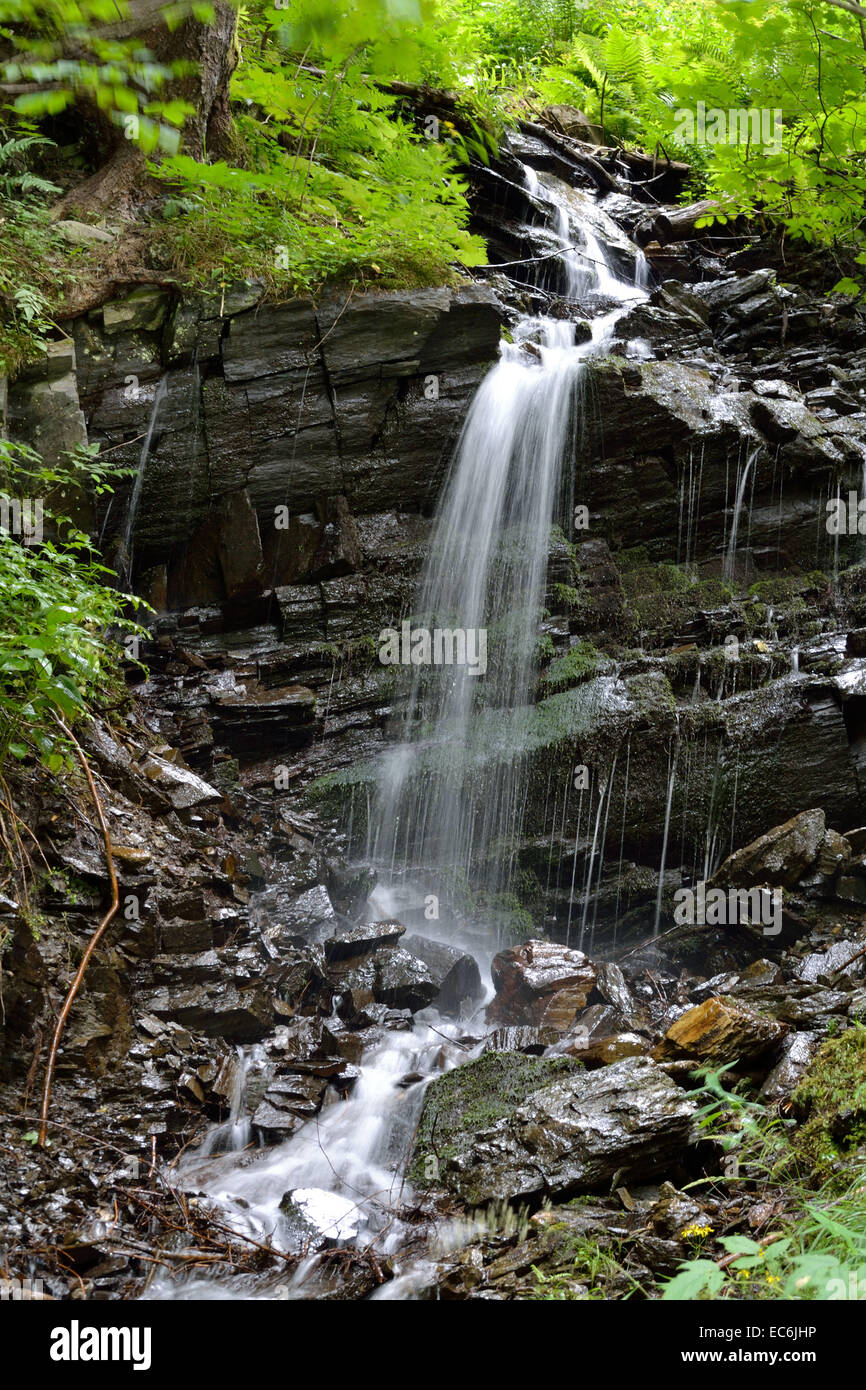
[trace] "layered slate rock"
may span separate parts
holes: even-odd
[[[329,963],[348,960],[354,957],[368,954],[382,947],[397,945],[407,928],[395,920],[386,920],[339,928],[323,942],[326,958]]]
[[[170,1020],[209,1037],[218,1037],[229,1041],[245,1043],[260,1041],[272,1030],[274,1015],[273,997],[262,983],[246,988],[215,981],[207,984],[193,984],[181,989],[168,988],[150,999],[148,1008],[157,1018]]]
[[[76,324],[80,388],[87,397],[89,435],[118,448],[119,462],[137,466],[138,452],[126,439],[147,430],[152,402],[124,399],[119,384],[130,375],[149,388],[168,364],[165,395],[146,468],[136,535],[137,550],[145,566],[165,560],[172,547],[186,543],[213,511],[213,501],[246,491],[258,518],[267,563],[272,561],[274,510],[280,506],[315,520],[310,569],[322,577],[344,572],[356,563],[356,540],[343,518],[328,514],[328,499],[341,495],[353,512],[385,510],[397,500],[417,506],[432,500],[475,389],[497,354],[503,310],[489,286],[467,284],[461,287],[371,293],[312,302],[302,297],[279,305],[256,306],[260,286],[213,303],[183,301],[168,323],[164,340],[148,318],[120,306],[127,319],[100,326],[96,321]],[[438,396],[424,389],[429,374],[438,377]],[[195,349],[197,365],[187,365]]]
[[[312,738],[315,728],[316,694],[302,684],[270,689],[251,681],[215,695],[211,722],[215,737],[229,746],[233,751],[251,753],[267,748],[274,753],[302,746]]]
[[[650,1058],[632,1057],[590,1073],[572,1058],[532,1058],[523,1054],[491,1052],[440,1077],[427,1090],[409,1175],[419,1186],[436,1182],[472,1206],[493,1201],[563,1196],[602,1187],[619,1174],[628,1181],[653,1176],[681,1154],[691,1140],[695,1104]]]

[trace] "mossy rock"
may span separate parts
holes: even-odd
[[[627,688],[634,706],[640,717],[654,723],[659,720],[663,721],[674,716],[676,711],[676,702],[671,683],[660,670],[642,672],[628,679]]]
[[[572,688],[596,674],[599,662],[599,655],[592,643],[582,640],[573,646],[562,656],[553,661],[543,677],[543,686],[547,692],[568,690]]]
[[[855,1025],[836,1038],[829,1039],[822,1045],[791,1098],[795,1111],[804,1117],[792,1140],[793,1150],[818,1183],[838,1180],[841,1188],[847,1185],[854,1156],[866,1150],[866,1027]]]
[[[492,1051],[437,1078],[427,1091],[408,1173],[409,1180],[419,1185],[429,1185],[439,1166],[456,1153],[458,1136],[487,1129],[508,1115],[538,1089],[582,1069],[581,1063],[569,1057],[548,1058],[531,1057],[521,1053]]]
[[[828,587],[827,577],[820,571],[813,571],[806,574],[789,575],[783,574],[772,575],[760,579],[750,586],[749,594],[764,604],[770,604],[774,606],[786,605],[799,596],[806,593],[819,593]]]

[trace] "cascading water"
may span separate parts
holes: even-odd
[[[415,606],[416,619],[428,632],[465,633],[467,647],[482,634],[487,656],[486,672],[465,665],[423,665],[414,666],[405,719],[406,738],[384,757],[371,819],[367,858],[384,867],[400,866],[414,876],[434,876],[436,889],[468,880],[492,896],[506,888],[510,870],[507,848],[519,833],[522,810],[519,723],[513,716],[531,705],[551,531],[560,504],[563,463],[578,434],[585,363],[610,337],[617,319],[645,292],[615,275],[594,232],[584,224],[575,237],[566,205],[550,201],[552,230],[562,249],[560,263],[566,299],[579,300],[588,295],[614,301],[616,307],[593,318],[591,340],[577,345],[572,322],[532,317],[521,320],[474,399],[453,460]],[[552,199],[551,179],[545,180],[539,196]],[[533,194],[540,191],[536,176],[527,180]]]
[[[729,542],[723,569],[724,578],[729,581],[734,577],[739,526],[745,494],[750,472],[760,450],[756,448],[750,453],[738,482]]]

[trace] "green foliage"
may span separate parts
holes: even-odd
[[[622,1279],[623,1271],[614,1255],[591,1238],[574,1236],[563,1223],[564,1244],[573,1259],[572,1267],[547,1273],[536,1265],[531,1268],[537,1285],[526,1297],[531,1301],[603,1301],[611,1297],[607,1282]],[[554,1233],[557,1229],[557,1225],[547,1228]]]
[[[774,1111],[725,1088],[727,1068],[697,1072],[704,1084],[694,1094],[705,1101],[696,1113],[700,1128],[722,1146],[724,1176],[706,1181],[768,1184],[783,1179],[788,1206],[783,1229],[772,1230],[761,1241],[739,1234],[702,1242],[702,1247],[663,1288],[664,1300],[731,1299],[835,1300],[866,1297],[866,1172],[861,1151],[848,1146],[844,1164],[835,1150],[829,1167],[830,1175],[815,1193],[797,1177],[804,1155],[827,1159],[829,1131],[852,1100],[855,1114],[864,1101],[864,1041],[866,1029],[855,1027],[823,1045],[792,1098],[795,1110],[807,1116],[805,1123],[792,1129]],[[719,1246],[719,1256],[710,1259],[710,1244]]]
[[[740,1234],[721,1238],[717,1243],[729,1258],[722,1262],[702,1256],[684,1262],[677,1274],[663,1285],[663,1301],[730,1299],[805,1301],[862,1300],[866,1294],[866,1174],[859,1170],[841,1198],[824,1191],[816,1198],[799,1194],[786,1235],[776,1230],[761,1241]]]
[[[410,81],[453,72],[429,4],[409,7],[361,1],[341,12],[306,1],[291,5],[277,25],[266,15],[247,17],[242,32],[244,53],[232,84],[240,151],[236,162],[200,163],[185,154],[166,159],[153,169],[171,184],[174,195],[166,234],[176,265],[234,275],[259,273],[274,287],[310,292],[327,279],[352,279],[384,284],[418,284],[448,281],[455,265],[474,266],[486,260],[483,242],[467,233],[468,206],[459,168],[472,155],[486,160],[494,143],[487,119],[468,102],[460,117],[425,129],[401,113],[401,95],[383,90],[382,74]]]
[[[212,163],[206,150],[180,153],[181,132],[192,107],[176,91],[190,64],[159,60],[122,27],[129,7],[120,0],[0,0],[0,22],[5,46],[0,71],[19,122],[54,118],[84,100],[152,155],[168,189],[156,229],[175,265],[203,279],[256,273],[275,291],[314,291],[327,280],[386,285],[438,283],[486,259],[482,241],[469,233],[466,189],[459,173],[469,159],[488,160],[508,114],[533,114],[552,101],[579,106],[611,142],[635,143],[691,163],[694,187],[717,201],[707,224],[742,213],[780,223],[787,235],[841,250],[835,293],[854,297],[861,291],[856,265],[866,263],[862,208],[866,199],[864,44],[859,18],[828,0],[730,0],[581,0],[353,0],[337,8],[328,0],[254,0],[239,13],[239,64],[230,89],[237,130],[234,156]],[[24,128],[0,136],[0,200],[47,198],[54,185],[37,170],[40,134]],[[24,360],[46,312],[43,286],[24,275],[5,296],[11,339],[8,361]],[[765,112],[767,133],[743,118],[706,139],[688,125],[700,105],[724,113]],[[456,92],[452,116],[425,127],[424,88]],[[168,27],[211,18],[212,6],[183,0],[162,10]]]
[[[4,442],[0,444],[0,481],[4,498],[26,498],[43,505],[42,535],[20,536],[0,530],[0,770],[9,756],[20,761],[35,755],[50,771],[57,771],[64,763],[65,742],[59,730],[58,716],[72,724],[98,699],[103,700],[117,681],[119,647],[110,634],[121,624],[125,632],[141,631],[125,616],[128,609],[141,603],[109,587],[111,572],[97,562],[89,540],[60,508],[72,502],[85,485],[98,491],[108,489],[114,472],[99,464],[91,450],[82,451],[67,464],[47,465],[29,448]]]
[[[174,153],[179,145],[181,126],[194,107],[180,99],[159,100],[156,94],[172,79],[189,74],[189,62],[159,63],[137,36],[125,37],[117,32],[131,12],[127,0],[0,0],[0,29],[4,42],[4,54],[0,61],[0,79],[13,94],[12,110],[27,119],[58,116],[83,98],[123,129],[125,136],[148,151],[158,148]],[[214,14],[212,5],[183,3],[165,6],[163,17],[173,27],[190,15],[207,21]]]
[[[728,0],[590,0],[580,7],[548,0],[494,0],[480,8],[473,0],[453,0],[471,47],[483,54],[474,67],[492,66],[517,111],[562,101],[578,107],[603,129],[607,142],[635,143],[690,162],[694,171],[695,189],[717,199],[719,208],[706,225],[741,213],[775,220],[792,236],[826,246],[839,242],[863,264],[866,258],[862,211],[866,189],[864,44],[862,20],[829,0]],[[700,101],[707,112],[764,112],[768,130],[758,134],[759,121],[730,121],[709,140],[698,140],[684,113],[696,117]],[[843,275],[835,292],[855,296],[861,287],[853,275]],[[775,112],[782,116],[777,138]]]
[[[43,350],[50,325],[46,285],[34,283],[30,277],[39,270],[50,240],[43,200],[59,191],[56,185],[36,174],[31,166],[37,152],[53,143],[22,128],[17,131],[0,125],[0,223],[4,253],[0,265],[0,371],[9,374]]]

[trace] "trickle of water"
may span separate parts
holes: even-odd
[[[654,924],[654,935],[658,935],[659,930],[664,886],[664,879],[666,864],[671,814],[679,748],[678,743],[674,748],[669,772],[660,866],[658,884]]]
[[[251,1127],[246,1111],[247,1080],[251,1070],[262,1063],[264,1054],[259,1045],[247,1048],[238,1047],[234,1058],[230,1059],[229,1088],[229,1118],[222,1124],[217,1126],[207,1134],[197,1153],[202,1157],[222,1153],[236,1153],[246,1148],[251,1139]]]
[[[733,579],[735,567],[738,530],[745,492],[750,470],[760,451],[757,447],[750,454],[739,480],[736,497],[727,552],[723,568],[723,577],[727,582]]]
[[[167,376],[162,376],[155,394],[148,426],[141,452],[139,463],[127,511],[123,537],[123,553],[127,579],[131,577],[132,569],[132,541],[137,513],[141,498],[145,473],[160,410],[167,388]]]

